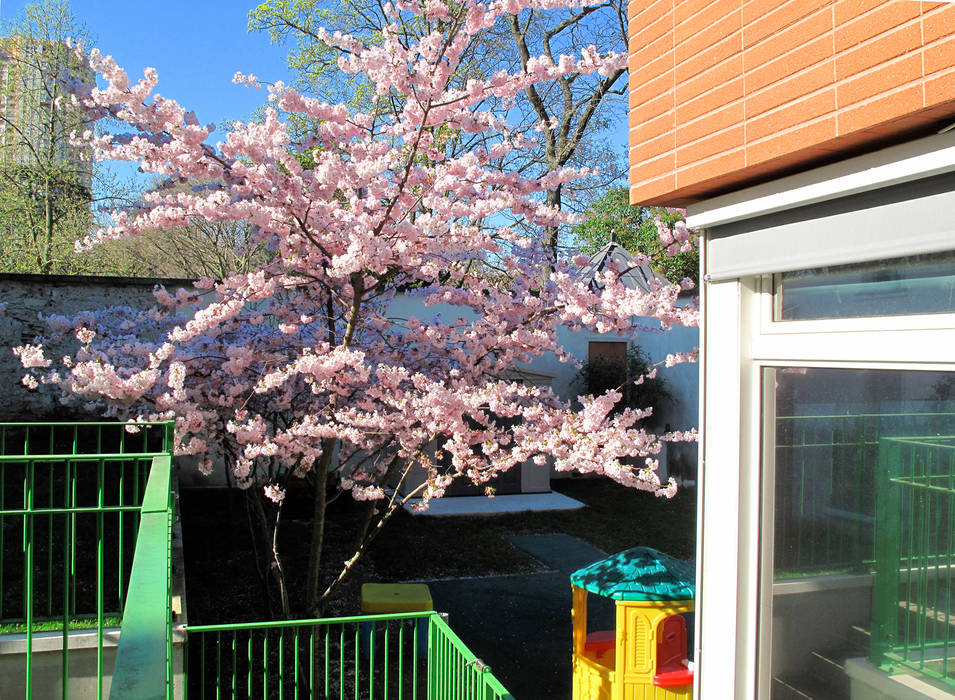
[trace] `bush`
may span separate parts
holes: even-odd
[[[650,357],[638,346],[632,345],[624,357],[592,357],[583,365],[574,384],[595,397],[609,390],[618,390],[624,395],[613,410],[618,413],[626,408],[639,409],[653,407],[655,417],[662,404],[674,400],[663,377],[645,378],[641,384],[634,384],[635,380],[649,372],[651,368]],[[653,416],[641,422],[654,422]]]

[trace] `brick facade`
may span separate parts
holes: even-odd
[[[904,0],[633,0],[629,4],[630,66],[630,181],[632,202],[683,205],[732,189],[934,131],[955,119],[955,4]]]

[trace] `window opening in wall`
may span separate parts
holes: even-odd
[[[825,672],[843,667],[847,658],[866,657],[881,666],[907,657],[914,668],[928,669],[955,690],[955,662],[942,664],[940,654],[955,657],[955,630],[947,620],[955,618],[955,413],[955,372],[789,367],[763,369],[764,516],[773,524],[763,567],[764,585],[771,590],[771,621],[760,628],[771,635],[771,644],[760,644],[761,654],[769,654],[774,697],[782,697],[793,688],[817,697],[848,698],[849,682],[845,674]]]
[[[775,274],[774,320],[782,321],[908,315],[955,312],[955,251],[902,257],[889,260],[823,267]]]
[[[598,396],[608,391],[620,391],[621,398],[612,410],[616,412],[626,409],[653,409],[652,415],[637,422],[662,428],[662,406],[674,399],[662,372],[658,374],[651,359],[640,347],[623,342],[609,341],[594,341],[589,343],[588,358],[575,381],[577,389],[582,393]]]
[[[623,341],[592,341],[588,343],[588,360],[592,361],[597,360],[601,360],[609,362],[618,362],[623,363],[627,353],[627,342]]]

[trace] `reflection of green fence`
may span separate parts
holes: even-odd
[[[774,568],[777,578],[834,573],[871,571],[874,556],[875,494],[879,471],[877,467],[880,437],[950,433],[955,425],[955,413],[888,413],[884,414],[781,416],[776,421],[775,450],[775,527]]]
[[[386,615],[188,627],[186,686],[189,698],[347,698],[433,700],[507,700],[512,698],[487,668],[465,646],[438,613],[424,612]]]
[[[0,697],[47,697],[55,685],[57,697],[69,697],[71,682],[67,682],[86,661],[70,647],[71,630],[86,628],[96,633],[95,670],[82,669],[82,676],[92,675],[94,687],[76,691],[80,697],[101,697],[104,677],[104,629],[117,624],[127,600],[137,536],[150,489],[162,493],[168,510],[172,423],[140,424],[131,428],[115,423],[0,423],[0,614],[1,632],[22,634],[22,664],[4,654],[5,671],[0,679]],[[58,638],[59,673],[52,679],[48,668],[37,678],[34,669],[41,638],[46,651],[52,638]]]
[[[952,571],[955,564],[955,437],[936,437],[918,438],[883,438],[879,446],[880,471],[884,476],[879,480],[876,534],[876,586],[874,598],[871,655],[875,665],[898,665],[955,686],[955,628],[955,593],[952,589]]]

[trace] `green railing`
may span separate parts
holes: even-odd
[[[109,670],[108,651],[116,634],[106,631],[118,625],[127,597],[145,494],[162,490],[168,502],[172,423],[146,423],[128,427],[118,423],[0,423],[0,628],[4,642],[0,659],[0,698],[66,697],[101,697]],[[88,651],[74,648],[78,639],[94,634],[94,644],[86,644]],[[165,483],[153,486],[152,474]]]
[[[172,566],[171,555],[173,512],[171,481],[171,455],[154,458],[141,509],[141,517],[118,647],[111,681],[110,700],[163,700],[173,697],[173,643],[171,585]]]
[[[873,663],[885,667],[900,666],[955,687],[955,595],[952,575],[955,564],[955,437],[934,436],[921,438],[882,438],[879,447],[880,472],[884,475],[879,483],[876,528],[876,581],[874,597],[871,654]]]
[[[0,698],[102,698],[107,684],[111,700],[163,700],[175,697],[171,585],[171,536],[173,517],[171,479],[173,423],[0,424],[0,625],[0,684]],[[482,662],[473,655],[437,613],[420,613],[210,626],[188,628],[184,692],[197,698],[404,698],[428,700],[505,700],[511,697]],[[93,636],[82,651],[75,648],[77,636]],[[9,654],[11,644],[23,653]]]
[[[225,698],[303,698],[445,700],[513,700],[489,669],[466,648],[439,614],[422,612],[401,614],[188,627],[185,676],[188,699]]]
[[[474,656],[440,616],[432,615],[429,625],[429,645],[428,649],[429,669],[429,700],[513,700],[513,697],[491,673],[491,669]]]
[[[941,432],[950,433],[955,425],[955,413],[884,413],[880,414],[781,416],[777,418],[775,441],[775,524],[774,569],[777,579],[831,573],[871,572],[874,563],[875,495],[879,479],[879,440],[883,436],[933,435]]]

